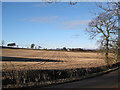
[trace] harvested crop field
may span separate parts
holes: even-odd
[[[102,58],[100,54],[93,52],[75,52],[59,51],[52,51],[36,50],[14,49],[2,49],[2,60],[4,60],[0,63],[2,63],[2,67],[3,71],[12,70],[37,70],[42,69],[40,70],[55,69],[59,70],[62,69],[66,69],[79,68],[83,68],[94,67],[106,65],[105,64],[103,57]]]

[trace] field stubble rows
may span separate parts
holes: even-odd
[[[4,61],[4,60],[0,63],[2,63],[2,69],[3,71],[10,70],[37,70],[42,69],[40,70],[54,69],[61,70],[59,69],[64,69],[81,68],[85,68],[101,66],[105,65],[104,59],[102,58],[104,57],[99,54],[94,52],[73,52],[57,51],[50,51],[34,50],[29,50],[17,49],[19,50],[15,49],[2,49],[2,57],[14,57],[16,58],[16,60],[14,61],[12,60],[11,62],[11,58],[8,61]],[[17,58],[26,58],[28,60],[26,63],[25,61],[21,61],[17,60]],[[34,59],[31,61],[29,61],[30,60],[28,59]],[[36,59],[38,60],[38,61],[33,61]],[[40,61],[39,62],[39,58],[41,60],[43,61]]]

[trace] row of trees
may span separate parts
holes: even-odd
[[[35,46],[36,49],[35,44],[31,44],[31,45],[32,50]],[[40,46],[38,46],[38,49],[43,48]]]
[[[17,43],[10,43],[6,45],[9,46],[17,46],[18,49],[18,45],[15,44]],[[5,44],[5,41],[3,39],[1,42],[2,48]],[[31,44],[30,48],[33,48],[31,49],[36,48],[35,45],[36,44]],[[43,48],[40,46],[38,46],[38,49]]]

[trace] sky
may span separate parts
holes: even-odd
[[[51,3],[52,4],[41,2],[3,2],[2,5],[2,40],[4,40],[6,46],[9,42],[10,43],[14,42],[21,47],[30,47],[30,46],[33,42],[36,46],[40,46],[43,48],[53,48],[51,49],[58,48],[66,47],[69,48],[75,48],[94,49],[98,47],[98,46],[96,43],[96,39],[92,40],[89,39],[89,34],[85,31],[88,26],[88,24],[94,17],[93,11],[94,12],[98,12],[99,10],[94,2],[80,2],[75,5],[71,5],[67,2],[63,2]]]

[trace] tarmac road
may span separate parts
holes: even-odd
[[[100,89],[105,90],[120,90],[120,69],[113,71],[106,74],[105,74],[98,76],[93,77],[86,79],[78,81],[70,82],[62,84],[54,85],[52,85],[44,87],[40,88],[42,87],[31,88],[27,90],[39,90],[43,89],[47,90],[45,89],[50,89],[50,88],[52,89],[53,87],[53,90],[57,88],[57,89],[62,90],[60,89],[65,89],[67,90],[67,88],[70,89],[70,88],[72,89],[76,89],[78,90],[80,87],[80,90],[82,89],[85,90],[83,89],[87,90],[85,89],[89,90],[90,88],[94,90],[94,89],[96,90],[100,90],[98,89],[102,90]]]
[[[118,70],[110,72],[101,76],[97,76],[92,78],[87,79],[74,82],[67,83],[63,84],[55,85],[47,87],[44,88],[113,88],[120,89],[120,69],[118,69]],[[36,88],[35,90],[37,90]]]

